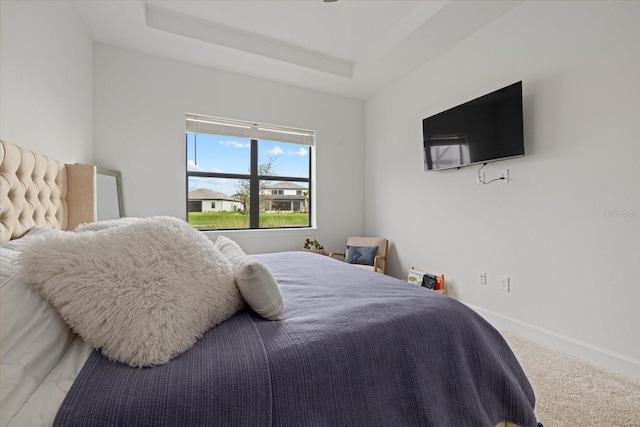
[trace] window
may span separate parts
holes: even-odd
[[[186,201],[188,221],[195,228],[203,230],[311,227],[311,201],[312,151],[314,143],[314,132],[189,114],[186,117],[186,170],[188,191]],[[211,209],[203,209],[202,200],[217,200],[211,203]]]

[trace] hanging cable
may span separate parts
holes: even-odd
[[[477,178],[479,182],[485,185],[489,184],[495,181],[503,180],[506,178],[502,177],[496,178],[486,182],[484,180],[481,176],[480,171],[488,164],[486,163],[485,163],[478,169],[477,174]]]

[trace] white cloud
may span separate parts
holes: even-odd
[[[240,142],[233,140],[229,140],[227,141],[219,141],[219,144],[227,146],[231,146],[237,148],[250,148],[250,143],[248,142]]]
[[[188,181],[189,191],[195,190],[201,188],[207,188],[211,186],[211,183],[207,181],[207,178],[197,177],[190,177]]]
[[[201,171],[202,169],[200,166],[195,163],[196,162],[192,160],[188,160],[187,163],[187,170],[192,171]]]
[[[276,155],[283,154],[284,151],[278,146],[275,146],[267,152],[272,155]]]
[[[302,147],[295,151],[289,151],[288,154],[290,155],[305,156],[308,154],[308,150]]]

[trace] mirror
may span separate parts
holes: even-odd
[[[121,173],[117,171],[99,168],[96,168],[97,214],[97,220],[100,221],[122,218],[124,215],[122,200],[121,177]]]

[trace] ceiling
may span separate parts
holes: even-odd
[[[212,0],[191,1],[92,0],[73,2],[90,35],[95,42],[194,64],[243,74],[364,100],[391,83],[424,64],[519,5],[522,1],[491,1],[341,0],[333,2],[318,0]]]

